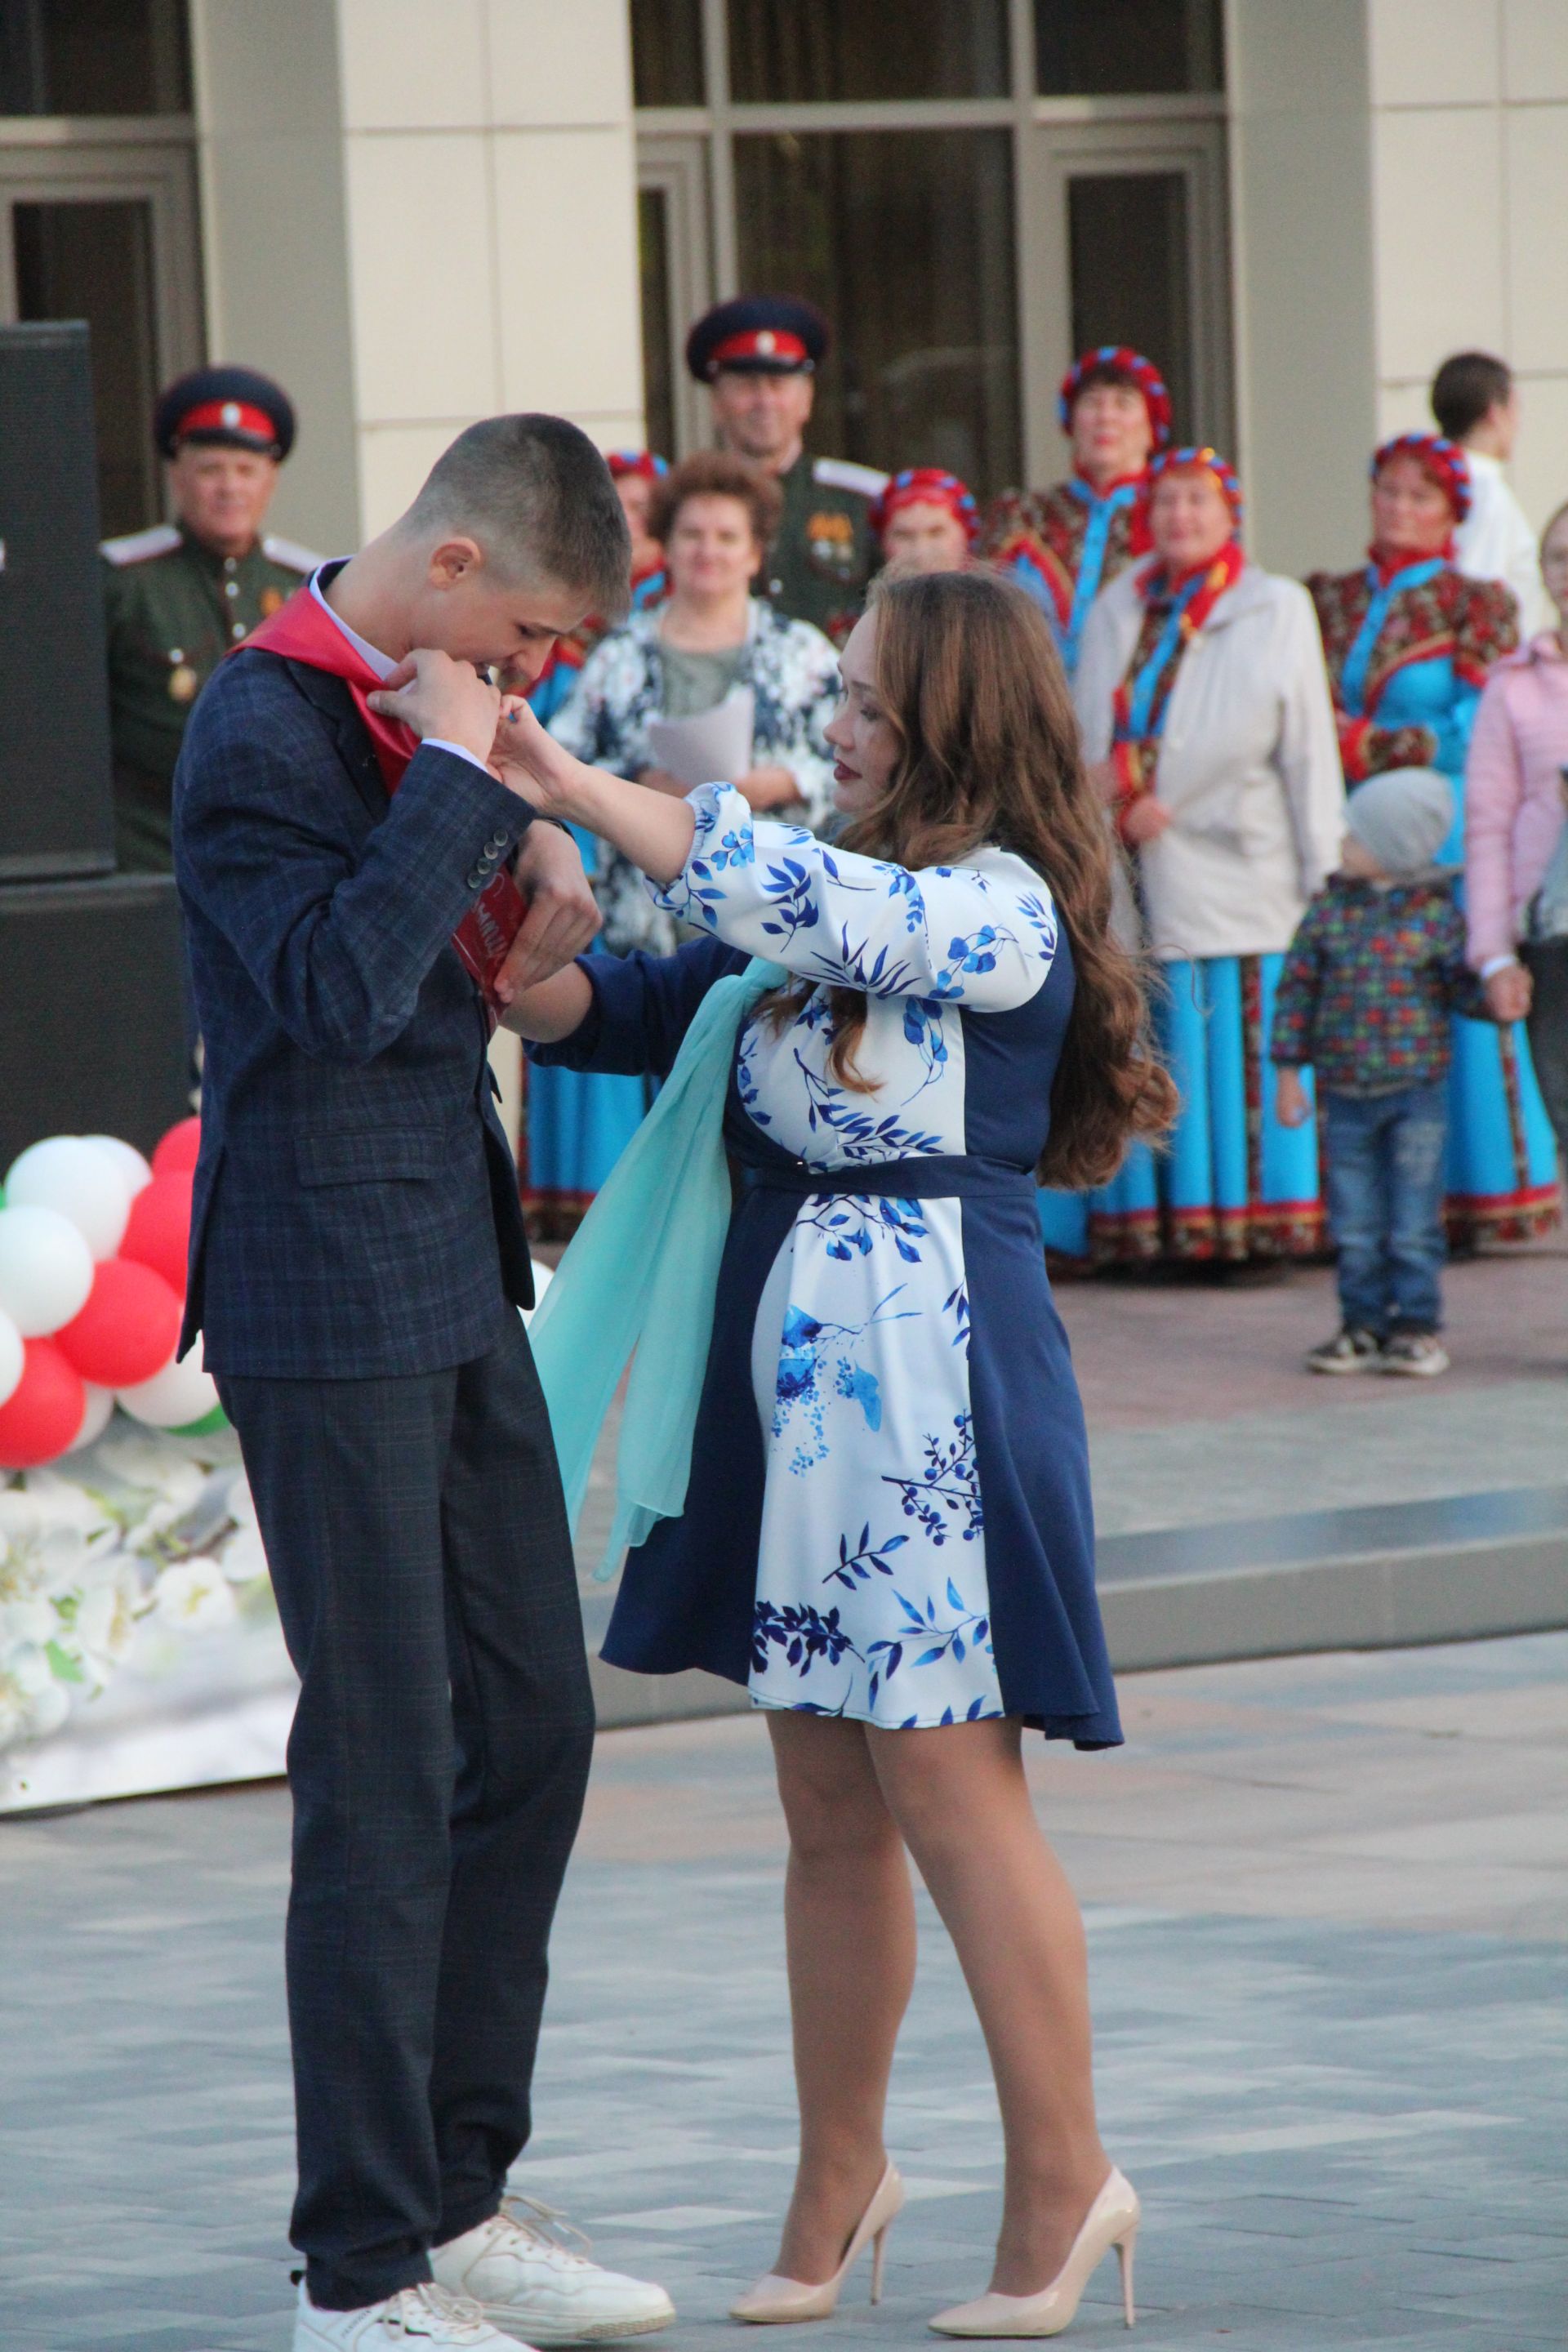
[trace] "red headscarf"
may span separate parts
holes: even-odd
[[[976,501],[965,484],[952,473],[933,467],[908,468],[891,477],[872,506],[869,520],[879,541],[884,538],[889,524],[897,513],[911,505],[923,504],[943,508],[963,526],[968,541],[972,546],[979,531],[979,516]]]

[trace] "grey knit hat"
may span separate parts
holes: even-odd
[[[1378,773],[1354,790],[1347,800],[1346,828],[1373,857],[1390,881],[1409,882],[1430,873],[1454,821],[1455,797],[1449,780],[1431,768],[1405,768]]]

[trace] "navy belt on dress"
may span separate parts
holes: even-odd
[[[930,1155],[898,1159],[832,1170],[814,1167],[804,1161],[746,1161],[740,1168],[744,1190],[781,1192],[797,1197],[853,1195],[905,1198],[1032,1198],[1037,1186],[1033,1170],[975,1155]]]

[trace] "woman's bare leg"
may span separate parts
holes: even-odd
[[[913,1983],[916,1934],[912,1886],[903,1842],[884,1801],[861,1724],[773,1710],[768,1718],[790,1843],[785,1888],[786,1946],[801,2130],[800,2164],[776,2267],[783,2276],[815,2284],[832,2275],[885,2168],[884,2112],[895,2042]]]
[[[999,2095],[1006,2159],[1004,2212],[992,2288],[1009,2294],[1037,2294],[1054,2277],[1110,2167],[1096,2128],[1086,1947],[1077,1899],[1037,1824],[1023,1770],[1019,1724],[994,1720],[926,1729],[866,1729],[869,1756],[889,1806],[953,1940],[987,2042]]]

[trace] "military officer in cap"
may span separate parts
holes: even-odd
[[[770,598],[787,617],[809,621],[842,646],[862,608],[867,586],[879,559],[869,511],[889,477],[872,467],[804,453],[804,434],[812,412],[816,373],[829,346],[828,323],[814,305],[790,297],[752,296],[720,303],[695,322],[685,351],[689,372],[710,391],[720,445],[773,473],[784,492],[784,513],[763,577]]]
[[[171,785],[191,704],[220,659],[282,604],[321,559],[307,550],[261,530],[278,476],[295,437],[294,408],[278,383],[250,369],[226,365],[194,371],[169,386],[157,404],[153,428],[157,446],[167,462],[174,520],[103,543],[118,863],[123,871],[171,870]]]

